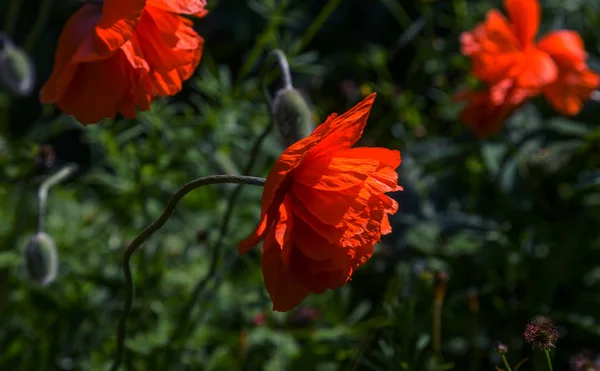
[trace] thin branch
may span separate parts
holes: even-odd
[[[223,243],[224,238],[228,233],[230,223],[236,203],[244,184],[239,184],[232,193],[228,201],[227,207],[219,233],[217,241],[211,248],[212,254],[212,258],[210,263],[209,270],[205,276],[197,282],[192,292],[191,296],[186,305],[178,317],[179,321],[167,345],[169,348],[179,337],[184,329],[188,328],[187,321],[193,308],[208,282],[216,272],[219,264],[219,248]],[[242,172],[247,175],[252,169],[257,159],[262,142],[266,139],[272,129],[272,123],[270,123],[256,140],[251,150],[251,156],[246,166]]]
[[[122,265],[123,272],[127,287],[127,293],[122,315],[120,319],[117,331],[117,347],[114,362],[110,371],[118,371],[123,357],[127,320],[133,305],[134,295],[134,286],[131,273],[130,260],[132,256],[135,252],[151,235],[162,227],[170,217],[178,203],[190,192],[195,189],[205,185],[229,183],[230,184],[245,184],[263,186],[265,182],[264,178],[244,176],[224,175],[215,175],[201,178],[191,181],[186,184],[174,193],[164,210],[157,220],[144,229],[130,244],[127,248],[124,254]]]

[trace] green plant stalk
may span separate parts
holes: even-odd
[[[508,371],[512,371],[512,370],[507,360],[505,355],[503,354],[501,354],[501,358],[507,370]]]
[[[295,43],[288,55],[290,57],[296,56],[305,49],[308,44],[309,44],[331,15],[340,4],[342,0],[330,0],[322,9],[315,19],[307,29],[299,41]],[[272,83],[276,78],[279,71],[272,70],[265,76],[265,83],[268,84]]]
[[[553,368],[551,359],[550,354],[548,349],[544,349],[545,356],[547,363],[549,371],[553,371]]]
[[[134,287],[131,270],[130,263],[131,258],[136,251],[151,235],[162,227],[170,217],[178,203],[191,191],[203,186],[213,184],[243,184],[263,186],[265,182],[264,178],[245,176],[221,175],[213,175],[199,178],[189,182],[175,192],[169,201],[163,212],[158,219],[148,226],[139,234],[134,239],[129,245],[125,251],[122,264],[122,268],[127,288],[126,298],[121,318],[120,318],[117,330],[117,340],[115,356],[111,371],[118,371],[123,358],[127,320],[133,306],[134,294]]]
[[[6,12],[5,23],[4,21],[5,27],[5,32],[8,36],[12,36],[15,27],[17,22],[21,7],[24,1],[18,0],[10,0],[8,7],[8,11]]]
[[[411,17],[409,15],[406,11],[402,6],[400,2],[396,0],[380,0],[383,4],[390,12],[397,22],[403,29],[407,29],[411,25],[412,21]]]
[[[52,7],[52,0],[42,0],[39,10],[38,15],[36,19],[33,27],[29,33],[24,44],[24,49],[30,53],[37,42],[39,37],[45,29]]]
[[[514,371],[518,371],[522,365],[526,363],[528,359],[529,358],[525,358],[518,363],[517,364]]]
[[[432,336],[433,340],[433,348],[435,355],[435,357],[437,364],[441,364],[442,360],[441,359],[441,330],[442,332],[441,325],[442,327],[441,320],[441,316],[443,304],[443,299],[436,298],[434,303]]]
[[[292,55],[296,55],[308,45],[312,40],[338,6],[341,4],[341,0],[329,0],[321,10],[315,19],[305,32],[302,37],[294,46],[292,50]]]
[[[240,69],[237,79],[242,82],[248,75],[268,43],[272,39],[272,35],[279,27],[283,21],[284,13],[290,2],[290,0],[283,0],[271,18],[266,28],[256,39],[256,41],[245,62]]]

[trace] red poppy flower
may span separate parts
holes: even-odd
[[[505,0],[504,4],[511,20],[506,19],[499,11],[494,9],[488,12],[486,20],[472,31],[461,34],[461,45],[463,54],[471,57],[473,74],[482,81],[493,86],[507,80],[512,80],[515,86],[521,88],[540,88],[556,79],[557,73],[557,68],[549,55],[535,47],[535,36],[538,30],[540,19],[540,6],[536,0]]]
[[[74,116],[83,124],[93,124],[104,118],[113,117],[119,112],[128,118],[135,118],[137,109],[148,110],[151,102],[159,96],[173,95],[181,90],[183,81],[191,76],[201,57],[203,39],[192,29],[192,22],[177,14],[186,14],[201,17],[207,13],[204,0],[104,0],[104,3],[87,3],[74,14],[65,25],[58,44],[53,71],[41,92],[41,102],[54,103],[65,112]]]
[[[273,302],[273,310],[288,311],[294,308],[310,293],[319,293],[342,286],[349,280],[353,272],[371,257],[374,244],[380,240],[381,235],[392,232],[387,215],[396,213],[398,204],[384,193],[403,189],[398,186],[396,169],[401,163],[400,152],[381,148],[351,148],[361,137],[376,94],[372,94],[341,116],[332,115],[309,136],[288,147],[277,161],[267,179],[262,198],[262,212],[260,221],[252,235],[239,244],[239,251],[242,255],[264,238],[262,266],[266,288]]]
[[[575,115],[580,111],[583,104],[600,84],[598,75],[590,71],[585,62],[587,56],[582,41],[578,34],[572,31],[556,31],[551,33],[536,44],[535,39],[539,27],[541,11],[539,2],[535,0],[505,0],[504,4],[510,19],[505,18],[500,12],[494,9],[488,12],[486,19],[472,31],[461,33],[461,51],[472,59],[472,74],[489,86],[489,92],[478,96],[478,111],[492,112],[494,117],[504,116],[505,111],[513,111],[516,101],[543,93],[557,110],[566,115]],[[472,120],[466,123],[470,126],[482,126],[491,127],[482,117],[488,118],[485,114],[478,120],[473,114],[473,104],[466,108],[472,111],[462,115]],[[483,107],[486,100],[491,103],[491,107]],[[493,125],[498,130],[502,125]],[[486,94],[490,99],[483,99]],[[475,121],[482,121],[478,125]]]

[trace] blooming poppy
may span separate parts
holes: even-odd
[[[505,0],[504,4],[508,14],[508,19],[496,9],[489,11],[484,22],[476,26],[474,30],[462,33],[460,37],[462,53],[471,58],[473,75],[488,86],[488,92],[480,94],[467,93],[459,95],[471,99],[477,94],[477,104],[472,100],[465,110],[471,111],[462,116],[469,127],[482,126],[489,128],[493,126],[497,131],[502,127],[494,120],[494,125],[484,121],[490,113],[501,120],[507,116],[505,112],[512,111],[527,99],[542,93],[559,112],[566,115],[575,115],[580,111],[583,104],[600,84],[599,76],[590,70],[586,64],[587,55],[580,37],[576,32],[560,30],[552,32],[537,43],[535,39],[540,23],[541,9],[538,0]],[[486,108],[483,103],[487,100],[492,105]],[[471,114],[480,111],[481,115]]]
[[[119,112],[129,118],[135,118],[137,109],[148,110],[152,101],[158,97],[176,94],[182,87],[182,82],[191,76],[201,58],[203,39],[192,29],[192,21],[178,14],[184,14],[201,17],[207,13],[205,0],[105,0],[100,3],[86,3],[68,20],[60,36],[56,53],[54,67],[50,77],[42,89],[40,97],[43,103],[54,103],[65,112],[74,116],[83,124],[93,124],[104,118],[113,117]]]
[[[331,115],[307,137],[288,147],[276,162],[266,181],[262,199],[262,209],[260,221],[252,234],[239,244],[239,251],[242,255],[264,238],[262,264],[263,276],[267,290],[273,302],[273,310],[288,311],[294,308],[310,293],[319,293],[342,286],[349,280],[353,272],[371,257],[374,244],[380,240],[381,235],[392,232],[387,216],[396,212],[399,205],[385,193],[401,190],[397,183],[398,176],[395,170],[400,164],[401,160],[399,151],[377,148],[350,148],[360,139],[376,95],[372,94],[343,115]]]

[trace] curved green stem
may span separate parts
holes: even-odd
[[[228,201],[227,206],[219,232],[217,241],[211,246],[212,258],[210,263],[209,270],[204,277],[197,282],[193,290],[189,300],[179,316],[178,317],[178,323],[167,345],[171,346],[181,335],[184,330],[189,328],[188,320],[191,312],[204,288],[212,277],[216,272],[219,264],[219,248],[223,243],[224,238],[228,233],[230,222],[232,218],[235,205],[238,198],[242,191],[243,184],[239,184],[232,193]],[[254,144],[251,150],[251,155],[247,165],[243,171],[245,175],[250,172],[258,156],[260,147],[264,140],[269,134],[272,129],[271,122],[263,131]]]
[[[118,371],[123,357],[127,320],[133,305],[134,295],[134,288],[130,264],[130,259],[135,252],[151,235],[162,227],[172,214],[178,203],[190,192],[195,189],[205,185],[229,183],[230,184],[243,184],[263,186],[265,182],[264,178],[245,176],[223,175],[215,175],[200,178],[189,182],[175,192],[169,201],[163,212],[158,219],[148,226],[138,235],[134,239],[127,248],[124,254],[122,265],[123,272],[127,287],[127,293],[122,315],[120,319],[117,331],[117,347],[114,361],[110,371]]]

